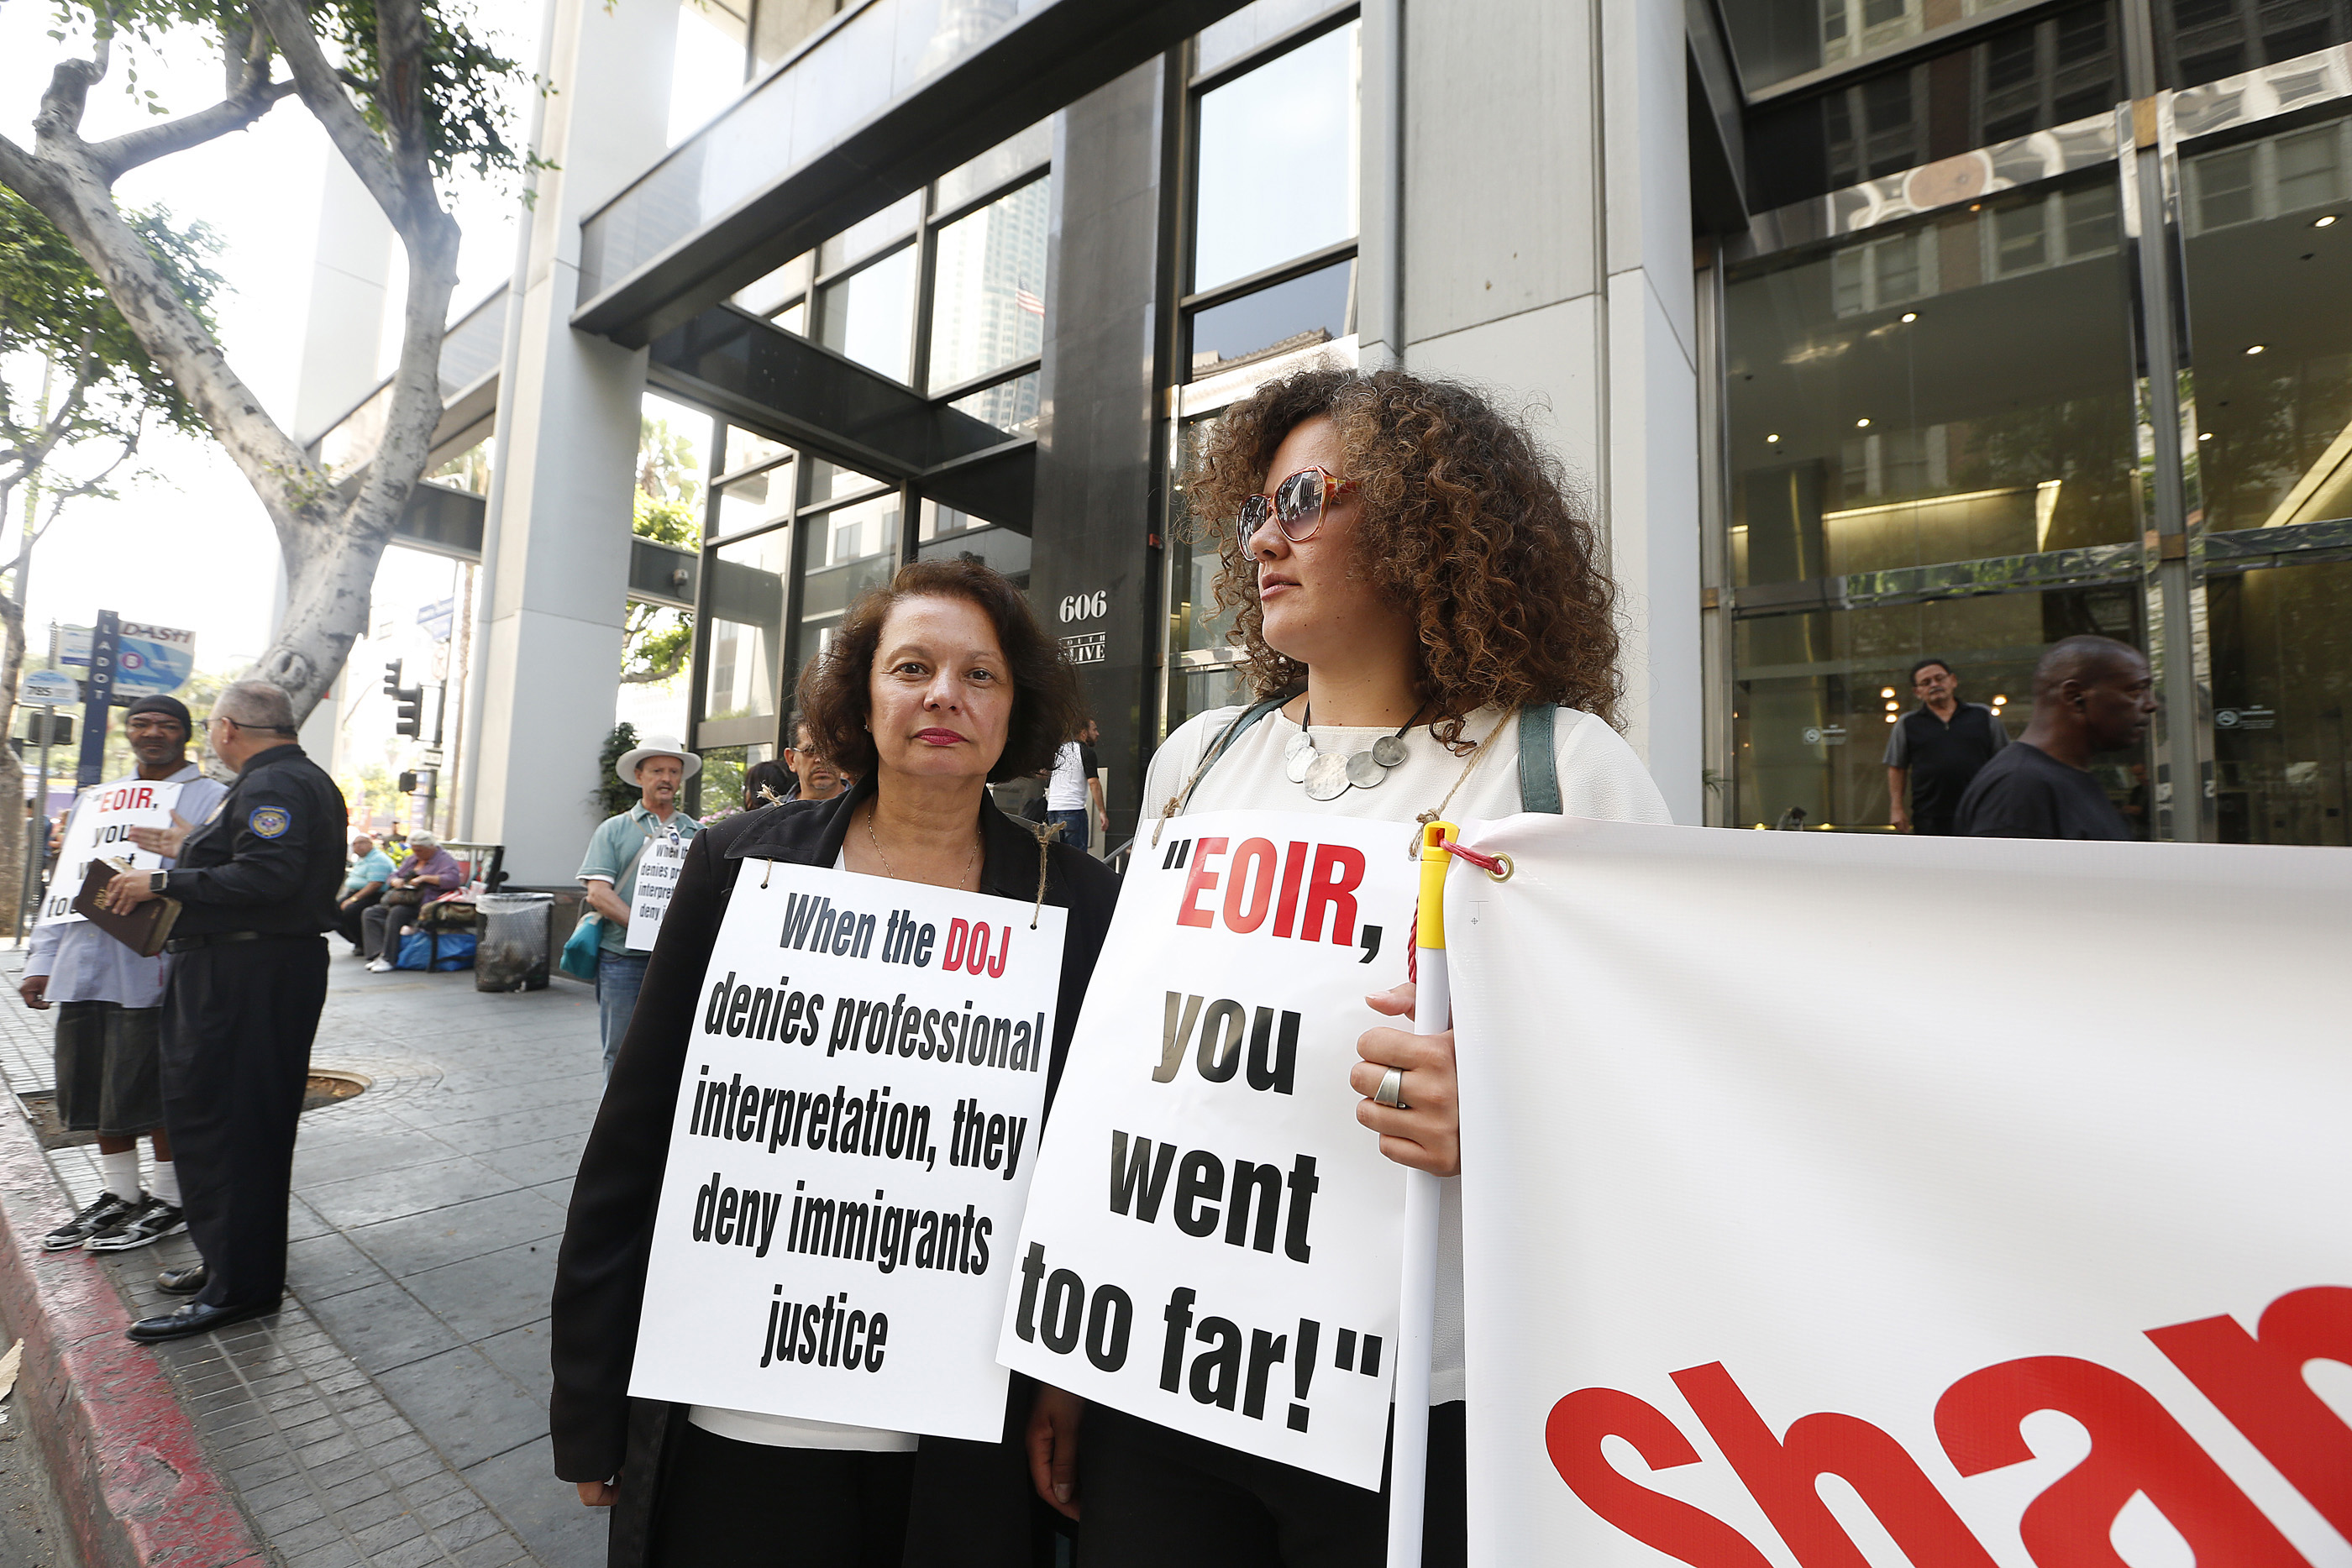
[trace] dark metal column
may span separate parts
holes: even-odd
[[[1116,845],[1134,825],[1155,710],[1148,697],[1161,635],[1157,621],[1160,516],[1155,459],[1156,401],[1167,373],[1163,364],[1162,128],[1169,108],[1163,70],[1154,60],[1070,105],[1056,129],[1048,267],[1049,298],[1035,476],[1031,601],[1076,660],[1102,735],[1098,754],[1112,777],[1108,802]]]

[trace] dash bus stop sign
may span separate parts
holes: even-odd
[[[112,686],[112,701],[119,706],[150,695],[168,695],[179,689],[193,674],[194,631],[122,621],[116,638],[116,661]],[[70,666],[89,666],[91,654],[91,630],[69,627],[64,629],[59,662]]]

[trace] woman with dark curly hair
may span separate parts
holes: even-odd
[[[1020,1437],[1033,1386],[1015,1377],[1002,1441],[982,1443],[628,1398],[651,1235],[700,983],[742,858],[795,862],[1062,906],[1068,911],[1047,1093],[1054,1090],[1117,894],[1114,875],[1080,849],[1047,841],[994,808],[984,785],[1043,768],[1081,716],[1076,678],[1015,586],[986,566],[962,560],[913,563],[857,601],[801,680],[802,719],[821,751],[858,780],[836,798],[766,806],[715,825],[693,840],[575,1182],[551,1302],[554,1468],[590,1506],[612,1506],[612,1568],[793,1563],[796,1568],[1028,1568],[1035,1543]]]
[[[1528,810],[1659,823],[1670,820],[1657,788],[1612,724],[1620,686],[1611,583],[1596,562],[1593,528],[1570,501],[1559,467],[1519,423],[1465,386],[1396,371],[1313,371],[1269,383],[1223,416],[1187,481],[1193,513],[1221,543],[1220,608],[1238,608],[1234,634],[1256,702],[1199,715],[1171,736],[1150,767],[1146,814],[1255,808],[1397,821],[1400,854],[1423,818],[1492,818]],[[1384,1561],[1387,1507],[1373,1494],[1312,1473],[1242,1454],[1046,1388],[1031,1417],[1031,1465],[1041,1496],[1079,1520],[1080,1560],[1145,1568],[1200,1563],[1370,1568]],[[1461,1168],[1452,1036],[1379,1027],[1364,1032],[1349,1079],[1324,1091],[1358,1096],[1357,1114],[1390,1159],[1449,1178]],[[1465,1560],[1462,1279],[1458,1193],[1444,1183],[1423,1563]],[[1412,987],[1367,1000],[1377,1014],[1410,1017]]]

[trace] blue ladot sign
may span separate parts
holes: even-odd
[[[143,695],[171,694],[185,684],[194,671],[194,632],[125,621],[121,624],[118,660],[113,685],[113,701],[121,706]],[[89,665],[91,632],[88,628],[63,628],[60,660],[64,665],[86,668]]]

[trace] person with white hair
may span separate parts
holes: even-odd
[[[410,853],[388,882],[383,896],[362,915],[362,949],[372,974],[393,971],[402,936],[418,924],[421,906],[462,886],[466,880],[463,865],[445,850],[436,833],[420,828],[409,836]]]
[[[654,736],[616,759],[615,775],[640,790],[640,801],[598,825],[578,873],[592,918],[600,923],[596,991],[599,1008],[604,1074],[607,1081],[634,1010],[651,954],[629,949],[626,939],[641,858],[646,845],[661,835],[683,843],[702,828],[698,821],[676,809],[685,784],[701,769],[701,758],[667,736]]]
[[[164,1120],[176,1157],[186,1225],[203,1261],[160,1273],[162,1290],[194,1298],[173,1312],[136,1321],[128,1333],[146,1343],[196,1335],[277,1311],[283,1296],[291,1163],[313,1041],[326,993],[328,948],[320,934],[332,927],[349,823],[347,804],[331,778],[295,744],[297,720],[286,692],[263,681],[239,681],[223,689],[207,726],[210,748],[238,777],[212,817],[188,832],[170,871],[123,873],[108,884],[103,900],[118,914],[165,895],[181,905],[165,950],[175,956],[164,990],[161,1055]]]

